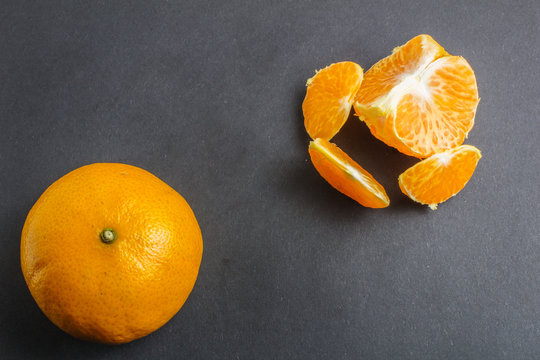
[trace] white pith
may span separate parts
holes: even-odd
[[[449,151],[444,151],[446,152],[437,153],[431,156],[433,158],[438,160],[440,164],[445,166],[449,164],[454,154],[453,153]]]
[[[431,92],[426,80],[430,76],[426,76],[426,72],[433,70],[431,65],[438,62],[433,60],[431,56],[425,55],[421,65],[412,73],[405,73],[398,76],[399,83],[391,89],[391,91],[379,97],[372,102],[371,106],[380,108],[383,112],[387,114],[391,112],[395,115],[395,112],[400,101],[405,95],[410,94],[423,98],[427,101],[431,101]]]
[[[339,105],[340,103],[342,109],[345,113],[349,113],[352,107],[354,101],[354,97],[360,85],[363,78],[363,70],[359,65],[355,64],[356,65],[355,67],[357,75],[358,82],[356,85],[355,91],[354,91],[349,95],[345,96],[340,99],[339,100]]]
[[[352,101],[350,96],[346,96],[339,99],[339,103],[343,111],[344,112],[349,112],[352,106]]]

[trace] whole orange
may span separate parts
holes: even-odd
[[[31,293],[40,308],[51,321],[68,333],[78,338],[105,343],[124,343],[147,335],[163,325],[178,312],[191,292],[197,277],[203,249],[201,232],[191,208],[181,195],[162,181],[145,170],[125,164],[97,163],[74,170],[53,183],[42,195],[29,212],[23,228],[21,240],[21,264],[24,277]]]

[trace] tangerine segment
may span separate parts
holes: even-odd
[[[474,72],[465,59],[457,56],[451,56],[430,37],[426,35],[420,35],[396,50],[393,54],[376,64],[366,72],[362,86],[357,95],[354,106],[357,114],[368,126],[372,134],[389,145],[408,155],[424,158],[445,150],[461,145],[474,124],[474,119],[479,99]]]
[[[431,63],[438,58],[449,55],[430,35],[418,35],[403,45],[395,48],[391,55],[379,61],[370,68],[364,75],[364,80],[360,89],[356,96],[356,101],[360,104],[370,104],[382,96],[387,94],[407,76],[415,74],[422,71]]]
[[[479,101],[475,76],[473,70],[464,58],[457,56],[447,56],[434,61],[419,77],[418,84],[414,84],[417,88],[402,97],[394,108],[394,113],[390,113],[391,130],[398,140],[395,144],[399,150],[407,154],[419,157],[425,157],[434,153],[461,145],[474,124],[475,113]]]
[[[305,128],[312,139],[321,138],[329,141],[341,128],[348,118],[354,99],[355,95],[359,89],[363,79],[363,70],[357,63],[348,62],[343,62],[335,63],[317,72],[315,76],[311,78],[307,81],[307,93],[302,105]]]
[[[388,206],[390,202],[388,197],[383,187],[369,173],[353,160],[344,152],[340,148],[324,139],[318,138],[310,142],[309,149],[311,160],[316,169],[323,178],[332,186],[339,191],[355,200],[363,206],[374,208],[383,208]]]
[[[434,210],[437,208],[437,204],[444,202],[456,194],[463,189],[473,174],[479,160],[482,156],[480,150],[473,146],[467,145],[462,145],[457,147],[434,155],[419,162],[401,174],[398,179],[400,188],[403,193],[416,202],[427,205]]]

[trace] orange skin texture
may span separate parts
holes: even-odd
[[[97,163],[74,170],[53,183],[41,196],[29,212],[21,235],[21,265],[23,274],[31,294],[42,311],[54,324],[75,337],[86,340],[113,344],[129,342],[155,331],[175,315],[185,302],[195,283],[202,257],[203,245],[201,231],[191,208],[181,195],[158,178],[144,170],[130,165],[107,163]],[[101,241],[100,234],[106,228],[114,229],[117,239],[108,244]]]

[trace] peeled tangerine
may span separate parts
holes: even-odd
[[[434,155],[419,162],[404,172],[399,177],[399,185],[402,192],[413,200],[422,204],[428,205],[431,209],[435,210],[438,204],[443,202],[454,196],[463,189],[473,174],[478,162],[481,157],[481,152],[476,147],[468,145],[463,145]]]
[[[479,100],[476,80],[473,70],[463,57],[451,56],[436,42],[428,35],[418,35],[404,45],[395,49],[391,55],[379,61],[365,73],[362,84],[356,96],[354,107],[357,116],[366,123],[373,135],[387,144],[406,154],[420,158],[425,158],[445,150],[461,145],[474,124],[475,113]]]
[[[321,138],[318,138],[310,142],[309,149],[311,160],[316,169],[323,178],[332,186],[339,191],[355,200],[363,206],[374,208],[383,208],[388,206],[390,202],[388,197],[383,187],[370,174],[354,161],[344,152],[335,145]]]

